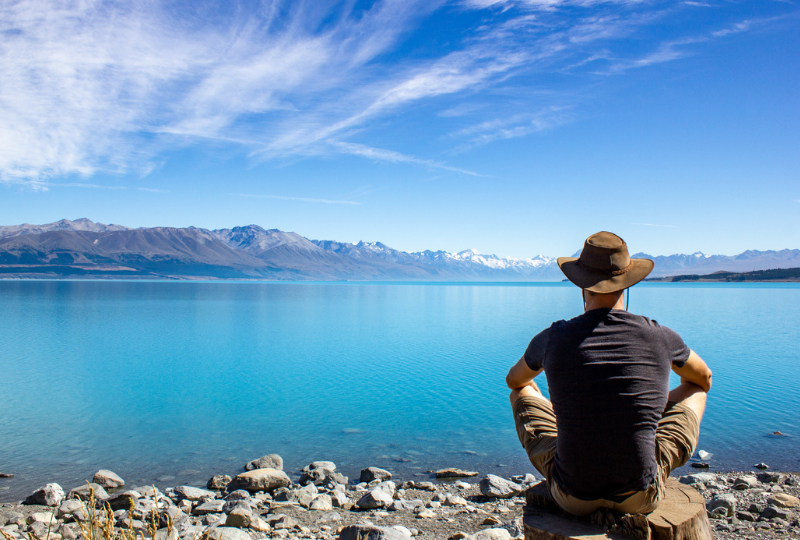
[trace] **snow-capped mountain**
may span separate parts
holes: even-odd
[[[250,225],[216,230],[160,227],[132,229],[121,225],[106,225],[83,218],[73,221],[65,220],[43,225],[21,225],[0,227],[0,275],[38,277],[65,275],[136,277],[198,277],[262,279],[500,281],[559,281],[563,279],[555,258],[539,255],[525,259],[501,257],[469,249],[455,253],[428,250],[410,253],[394,249],[380,242],[347,243],[330,240],[310,240],[296,233]],[[735,256],[707,255],[699,252],[689,255],[651,256],[641,253],[632,256],[651,258],[656,262],[653,277],[687,274],[707,274],[719,271],[741,272],[770,269],[800,267],[800,249],[777,251],[747,251]]]

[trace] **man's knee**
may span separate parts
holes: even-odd
[[[694,412],[697,416],[698,420],[701,420],[706,406],[707,394],[702,388],[692,383],[685,382],[669,392],[669,400],[683,404]]]
[[[543,398],[543,395],[537,385],[532,381],[529,384],[521,388],[512,390],[510,394],[510,400],[512,407],[520,397],[528,396],[541,397]]]

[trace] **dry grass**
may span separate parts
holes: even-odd
[[[156,489],[153,485],[155,507],[143,520],[147,525],[146,532],[135,529],[133,516],[134,506],[132,501],[128,512],[129,524],[127,528],[114,527],[115,515],[107,501],[98,507],[93,488],[89,486],[90,493],[88,501],[79,499],[85,519],[77,521],[83,540],[149,540],[156,540],[159,522],[159,503]],[[31,531],[23,533],[27,540],[51,540],[51,530],[57,508],[53,508],[47,532],[43,538]],[[174,525],[171,516],[166,512],[165,517],[167,528],[166,540],[173,538]],[[18,540],[17,538],[1,530],[0,531],[5,540]],[[203,540],[208,535],[203,534]],[[196,537],[192,540],[202,540]]]

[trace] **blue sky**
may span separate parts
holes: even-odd
[[[619,233],[634,251],[662,254],[695,252],[733,254],[748,249],[800,248],[800,5],[797,1],[512,0],[293,2],[7,1],[0,4],[0,224],[39,223],[82,217],[132,226],[194,226],[216,228],[253,223],[318,239],[381,241],[402,251],[474,249],[503,256],[564,255],[574,253],[588,234],[604,229]]]

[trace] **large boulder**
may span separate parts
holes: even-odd
[[[375,467],[369,467],[362,470],[360,474],[360,481],[368,483],[378,479],[380,481],[389,480],[392,478],[392,473],[386,470]]]
[[[256,469],[237,475],[228,486],[228,490],[243,489],[250,492],[265,491],[271,492],[280,487],[286,487],[291,485],[291,481],[285,472],[276,469],[268,468],[263,469]]]
[[[407,540],[411,537],[396,529],[388,527],[380,527],[368,524],[355,524],[343,528],[339,534],[339,540]]]
[[[270,468],[278,470],[283,470],[283,461],[280,455],[276,454],[269,454],[249,462],[244,466],[247,471],[258,469]]]
[[[32,493],[29,497],[25,499],[24,504],[35,505],[42,505],[54,507],[59,506],[65,497],[64,492],[60,485],[56,483],[49,483],[44,486],[39,488]]]
[[[93,477],[93,482],[106,488],[113,489],[124,487],[125,483],[123,479],[113,472],[108,470],[98,470]]]
[[[499,498],[509,498],[518,495],[523,491],[520,485],[495,475],[489,474],[481,480],[479,485],[481,493],[486,497]]]
[[[361,510],[366,510],[380,508],[387,508],[392,504],[393,500],[392,496],[386,489],[374,488],[360,498],[357,503],[357,507]]]

